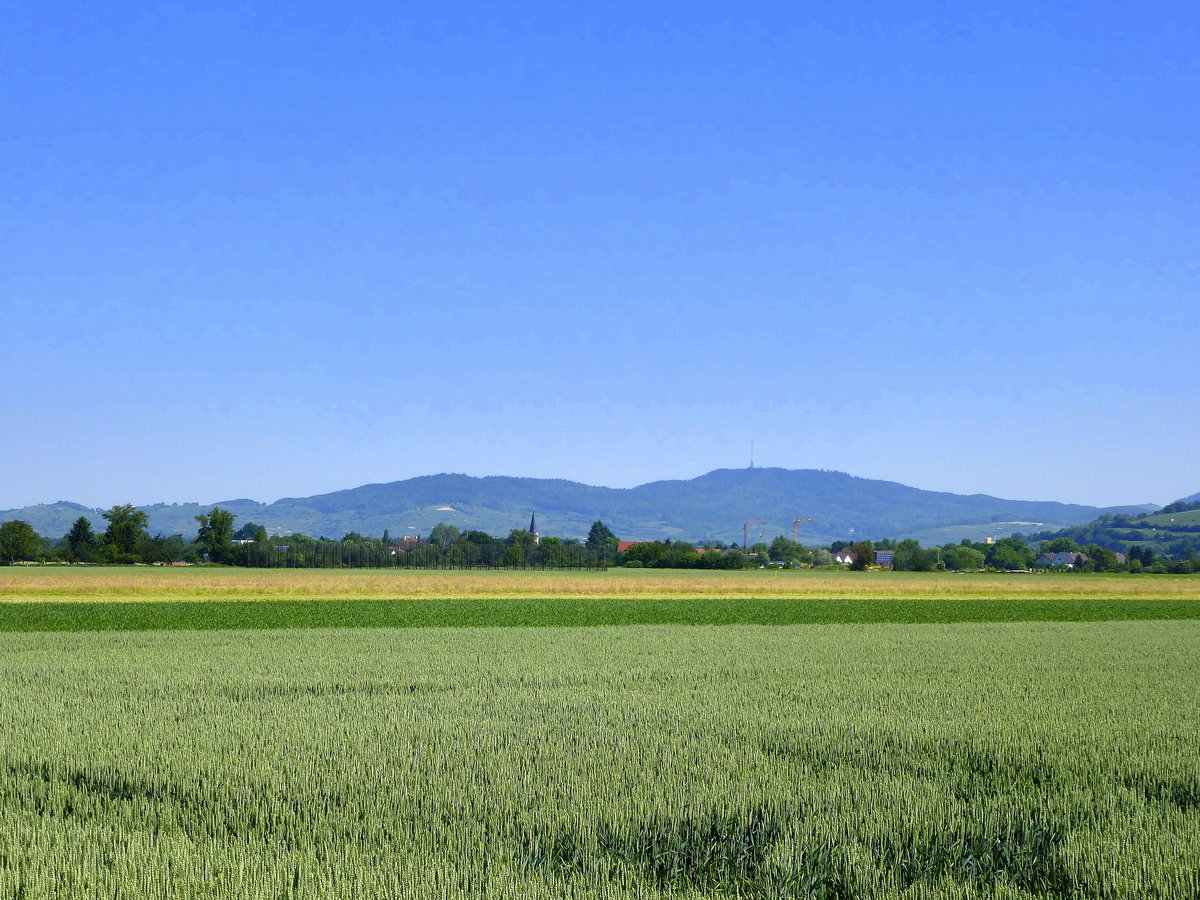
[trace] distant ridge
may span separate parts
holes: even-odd
[[[252,521],[275,533],[299,532],[336,539],[351,531],[372,535],[426,534],[438,521],[499,535],[526,526],[534,509],[543,535],[583,538],[598,518],[624,539],[678,539],[741,542],[743,521],[763,520],[751,526],[750,540],[792,534],[793,518],[814,518],[798,527],[801,543],[827,543],[832,540],[914,536],[926,544],[1042,531],[1087,523],[1105,513],[1138,514],[1158,509],[1154,504],[1102,508],[1047,501],[1008,500],[981,494],[967,495],[922,490],[893,482],[861,478],[839,472],[807,469],[719,469],[693,479],[658,481],[627,489],[599,487],[561,479],[439,474],[353,488],[309,497],[281,499],[269,505],[245,498],[213,503],[158,504],[140,507],[148,514],[152,533],[194,535],[194,516],[217,505],[236,514],[238,525]],[[98,532],[105,526],[99,511],[68,501],[0,511],[0,521],[23,519],[43,536],[60,538],[80,515],[88,516]]]

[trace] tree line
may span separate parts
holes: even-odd
[[[16,520],[0,524],[0,563],[34,562],[80,564],[210,564],[255,567],[399,567],[594,568],[607,566],[616,557],[616,539],[592,536],[586,541],[539,536],[517,528],[504,538],[439,523],[426,539],[393,539],[386,529],[379,538],[350,531],[337,540],[297,533],[270,535],[264,526],[249,521],[235,530],[236,515],[219,507],[195,517],[198,526],[195,537],[150,535],[147,513],[127,504],[115,506],[101,514],[107,526],[98,532],[86,516],[80,516],[60,539],[43,538],[26,522]]]
[[[847,542],[836,541],[827,547],[807,548],[781,535],[768,544],[760,541],[746,549],[717,542],[698,545],[692,542],[665,540],[633,544],[615,557],[618,566],[633,567],[716,569],[757,567],[768,565],[783,568],[817,568],[837,565],[836,555],[848,554],[852,561],[847,566],[853,570],[884,567],[899,571],[1025,571],[1041,567],[1068,570],[1063,566],[1039,566],[1038,559],[1043,553],[1074,553],[1069,571],[1189,574],[1200,571],[1200,552],[1189,557],[1172,559],[1161,557],[1150,545],[1132,545],[1122,559],[1114,550],[1094,544],[1081,545],[1068,536],[1031,544],[1021,537],[1008,537],[989,542],[963,541],[924,548],[916,539]],[[890,562],[881,563],[879,552],[891,552]]]
[[[851,570],[877,567],[877,551],[890,551],[889,568],[901,571],[1007,571],[1036,569],[1039,553],[1074,553],[1071,572],[1200,573],[1200,549],[1170,559],[1147,543],[1128,545],[1123,559],[1111,547],[1081,542],[1066,534],[1035,541],[1016,535],[991,542],[961,542],[923,548],[915,539],[847,542],[836,541],[828,546],[806,547],[783,536],[746,547],[716,541],[701,543],[668,539],[635,543],[618,552],[618,537],[602,522],[596,520],[584,541],[541,536],[516,528],[504,538],[439,522],[425,539],[393,539],[386,530],[377,538],[350,531],[337,541],[300,534],[269,535],[264,526],[249,522],[235,529],[236,516],[218,506],[198,516],[196,537],[150,535],[147,514],[127,503],[104,510],[105,530],[97,532],[88,518],[80,515],[66,535],[54,541],[37,534],[31,526],[20,520],[0,524],[0,562],[9,564],[27,561],[80,564],[211,564],[256,567],[402,567],[593,568],[615,565],[633,568],[743,569],[770,565],[783,568],[819,568],[837,564],[834,556],[849,553]]]

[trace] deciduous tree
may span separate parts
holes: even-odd
[[[794,564],[801,561],[808,556],[802,545],[788,539],[780,534],[770,544],[770,558],[775,561],[782,562],[786,564]]]
[[[40,537],[29,524],[21,520],[14,520],[0,524],[0,558],[6,559],[10,564],[18,560],[25,560],[33,558],[42,547],[42,542]]]
[[[261,526],[251,521],[247,521],[233,533],[232,539],[237,540],[254,540],[257,532]]]
[[[226,563],[231,561],[232,555],[233,523],[237,516],[219,507],[213,507],[209,513],[194,516],[199,525],[196,541],[202,552],[207,554],[209,560],[218,563]]]
[[[1034,556],[1025,543],[1010,537],[998,539],[994,544],[986,545],[987,564],[994,567],[1009,570],[1030,569],[1034,561]],[[1078,549],[1077,544],[1073,549]]]
[[[812,551],[812,563],[814,567],[821,566],[828,566],[834,564],[833,556],[830,550],[823,548],[817,548]]]
[[[960,545],[947,547],[944,552],[944,560],[949,568],[959,571],[976,571],[982,569],[985,563],[985,554],[981,551],[969,546]]]
[[[148,518],[146,513],[135,508],[130,503],[114,506],[101,514],[109,523],[103,537],[103,543],[115,562],[133,562],[140,543],[149,538],[147,530]]]
[[[459,538],[461,534],[460,530],[455,526],[442,522],[440,522],[431,529],[428,539],[430,543],[438,545],[444,548]]]
[[[531,550],[535,545],[535,539],[533,533],[527,530],[521,529],[513,529],[505,542],[511,546],[520,547],[524,554]]]
[[[1052,539],[1042,544],[1041,548],[1042,552],[1056,553],[1059,552],[1077,552],[1081,550],[1080,546],[1073,538],[1067,537]]]

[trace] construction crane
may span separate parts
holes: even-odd
[[[803,522],[809,522],[814,521],[814,518],[795,518],[793,521],[793,543],[798,543],[798,525]]]
[[[749,520],[743,523],[744,539],[743,538],[742,552],[744,553],[748,552],[748,526],[751,524],[757,524],[762,522],[764,520]]]

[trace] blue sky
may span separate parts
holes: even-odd
[[[747,465],[753,439],[757,465],[835,469],[937,490],[1099,504],[1165,502],[1200,490],[1198,380],[1200,14],[1192,3],[1007,3],[980,12],[952,3],[294,3],[46,4],[8,4],[0,34],[4,128],[0,135],[0,358],[4,365],[0,508],[67,498],[92,505],[296,496],[444,471],[558,477],[617,487]]]

